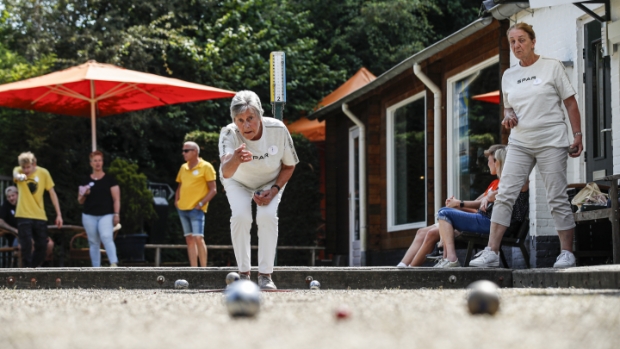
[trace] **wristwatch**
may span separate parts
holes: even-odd
[[[460,202],[460,208],[463,208],[464,206],[464,202],[462,199]]]

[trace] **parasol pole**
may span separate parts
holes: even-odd
[[[91,100],[90,98],[91,120],[91,132],[92,150],[93,152],[97,150],[96,141],[96,122],[95,115],[96,117],[95,103],[96,105],[95,92],[94,81],[90,79]]]

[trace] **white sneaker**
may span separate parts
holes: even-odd
[[[112,268],[117,268],[118,266],[118,264],[116,263],[111,263],[110,266]]]
[[[451,262],[447,259],[445,259],[441,258],[443,259],[439,259],[435,265],[434,264],[433,268],[443,268],[445,263],[449,263]]]
[[[271,278],[263,275],[259,275],[258,278],[258,284],[261,290],[276,290],[277,288]]]
[[[575,267],[576,265],[576,260],[574,254],[566,250],[562,250],[555,263],[553,267],[556,268],[564,268]]]
[[[444,262],[440,268],[460,268],[461,266],[458,260],[458,259],[454,262],[452,262],[447,259],[445,259]]]
[[[400,262],[397,266],[397,268],[408,268],[409,266],[402,262]]]
[[[474,267],[488,268],[491,267],[499,267],[499,254],[492,251],[490,247],[486,247],[486,248],[475,255],[476,259],[471,260],[469,266]]]

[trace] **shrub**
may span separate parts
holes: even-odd
[[[156,218],[156,213],[153,206],[153,196],[147,187],[147,176],[138,172],[138,165],[129,163],[125,160],[117,158],[112,162],[108,171],[110,174],[114,175],[119,185],[121,193],[121,223],[123,227],[120,232],[125,234],[140,233],[143,231],[143,223],[148,220]]]

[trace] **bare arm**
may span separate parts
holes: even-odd
[[[2,219],[0,217],[0,228],[4,229],[12,233],[17,236],[18,232],[16,228],[11,226]]]
[[[117,185],[110,188],[111,192],[111,195],[113,199],[114,218],[113,221],[114,225],[116,225],[121,222],[120,221],[120,208],[121,204],[120,199],[120,187]]]
[[[175,199],[174,203],[176,208],[178,209],[178,203],[180,196],[180,191],[182,183],[179,182],[175,193]]]
[[[577,102],[574,96],[572,96],[564,100],[564,104],[568,113],[569,119],[574,136],[574,140],[570,148],[578,149],[574,152],[569,154],[569,156],[574,158],[579,157],[583,150],[582,138],[581,131],[581,118]]]
[[[232,177],[237,170],[239,166],[243,163],[252,161],[252,152],[245,150],[246,145],[243,143],[231,154],[227,154],[221,157],[222,169],[222,174],[224,178],[228,178]]]
[[[57,217],[55,221],[56,225],[58,228],[62,227],[63,223],[62,215],[60,209],[58,198],[56,193],[55,192],[54,187],[49,190],[50,197],[56,212]]]
[[[209,190],[206,196],[200,200],[199,204],[196,205],[195,209],[202,209],[202,208],[206,203],[210,202],[213,197],[217,194],[216,181],[208,181],[207,184]]]

